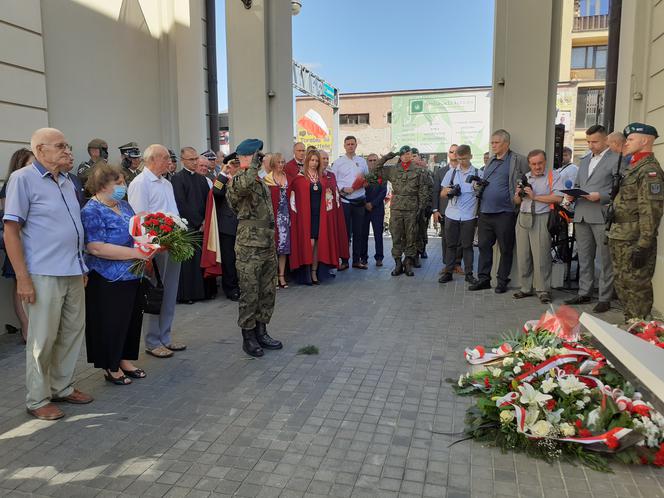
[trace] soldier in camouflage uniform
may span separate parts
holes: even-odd
[[[270,337],[267,332],[266,325],[270,320],[274,309],[277,277],[277,258],[275,246],[274,218],[270,191],[258,176],[262,160],[261,151],[263,144],[259,139],[246,139],[236,149],[242,171],[229,182],[226,196],[238,218],[238,224],[235,247],[236,257],[236,265],[240,290],[238,324],[242,330],[243,349],[247,354],[257,357],[263,356],[263,349],[282,349],[282,343]]]
[[[417,220],[418,226],[417,242],[416,246],[417,250],[414,263],[415,268],[421,268],[420,257],[426,259],[428,256],[426,252],[426,246],[428,242],[428,230],[429,220],[431,216],[431,204],[433,184],[433,175],[420,155],[418,149],[412,147],[411,151],[415,165],[422,170],[423,178],[429,189],[427,196],[422,202],[424,202],[424,208],[418,211],[419,215]]]
[[[88,142],[87,151],[90,157],[89,161],[82,162],[78,167],[77,172],[77,176],[80,181],[82,186],[84,189],[88,178],[95,164],[101,161],[106,162],[108,158],[108,145],[106,141],[102,139],[96,138]],[[85,197],[88,198],[90,197],[86,192]]]
[[[417,253],[418,219],[430,200],[431,187],[427,183],[423,170],[414,166],[412,162],[411,150],[409,146],[402,146],[399,152],[400,161],[396,166],[386,167],[384,163],[398,154],[391,152],[381,158],[376,165],[375,173],[392,184],[393,195],[391,201],[389,226],[392,237],[392,254],[395,260],[395,267],[391,274],[397,276],[404,273],[408,276],[414,276],[413,267]],[[406,255],[402,263],[402,254]]]
[[[626,137],[623,153],[632,155],[630,164],[624,172],[617,195],[613,201],[612,211],[606,224],[610,226],[608,234],[609,244],[614,269],[615,289],[623,306],[626,321],[647,319],[650,314],[653,302],[652,278],[655,270],[657,251],[657,234],[664,207],[664,174],[652,151],[654,141],[658,136],[654,127],[640,123],[632,123],[623,130]]]

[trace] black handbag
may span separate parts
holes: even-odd
[[[161,279],[156,260],[152,259],[156,284],[150,279],[144,276],[142,281],[144,300],[144,313],[158,315],[160,314],[164,291],[163,283]]]

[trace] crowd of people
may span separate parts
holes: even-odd
[[[651,150],[658,131],[650,126],[634,122],[621,133],[608,134],[600,125],[586,131],[589,153],[574,166],[571,150],[565,148],[561,167],[548,169],[546,152],[536,148],[524,156],[511,149],[509,132],[499,129],[491,135],[491,154],[485,154],[481,168],[473,165],[471,148],[463,143],[449,147],[448,162],[430,170],[417,149],[406,145],[381,157],[373,153],[364,158],[356,154],[357,139],[349,135],[343,142],[345,153],[331,164],[327,152],[295,142],[290,162],[279,153],[263,153],[260,139],[244,139],[229,156],[185,146],[178,155],[160,144],[149,145],[142,153],[134,141],[121,146],[122,165],[108,163],[108,144],[100,138],[88,143],[88,159],[73,174],[72,148],[61,131],[49,127],[33,132],[30,149],[19,149],[11,158],[9,176],[0,195],[4,202],[4,242],[7,255],[2,274],[15,279],[14,305],[26,346],[26,410],[38,419],[55,420],[65,415],[56,402],[89,403],[93,397],[73,387],[74,368],[85,336],[88,360],[114,385],[127,385],[148,375],[133,363],[138,359],[143,329],[146,354],[165,359],[188,347],[171,336],[176,304],[215,298],[219,286],[228,299],[238,302],[243,351],[256,358],[284,346],[266,331],[273,312],[277,289],[286,289],[295,282],[314,286],[350,268],[368,270],[369,236],[373,231],[375,266],[383,266],[383,231],[388,208],[394,266],[392,276],[413,276],[427,254],[427,231],[431,217],[441,231],[443,262],[439,283],[452,282],[455,273],[462,273],[471,292],[491,288],[494,248],[497,243],[501,259],[495,269],[496,293],[507,292],[516,247],[520,284],[515,300],[535,296],[543,303],[551,303],[552,230],[575,234],[580,274],[578,293],[567,304],[588,304],[594,287],[596,260],[599,264],[599,301],[593,311],[608,311],[614,290],[624,307],[626,320],[647,317],[651,310],[657,236],[664,200],[662,171]],[[180,264],[166,250],[137,244],[131,229],[135,214],[168,213],[185,218],[189,232],[202,234],[203,242],[191,258]],[[156,311],[144,316],[147,296],[145,275],[134,271],[137,262],[148,262],[149,273],[162,289]],[[477,278],[474,273],[474,245],[478,245]]]

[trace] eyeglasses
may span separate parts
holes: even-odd
[[[59,150],[66,150],[70,152],[71,152],[73,148],[70,144],[66,143],[49,144],[43,143],[38,145],[43,146],[50,146],[55,148]]]
[[[182,157],[180,158],[184,161],[194,161],[198,159],[198,157],[194,157],[188,158]]]

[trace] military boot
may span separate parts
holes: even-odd
[[[407,276],[411,277],[415,275],[412,269],[413,267],[413,262],[412,258],[408,257],[407,256],[404,260],[404,272]]]
[[[259,344],[256,337],[256,328],[252,329],[242,329],[242,333],[243,341],[242,347],[244,352],[251,356],[257,357],[261,357],[265,354],[263,350]]]
[[[398,276],[402,274],[403,272],[403,267],[401,258],[395,258],[395,267],[391,273],[392,276]]]
[[[416,268],[421,268],[420,256],[419,253],[417,253],[413,261],[413,266]]]
[[[256,338],[259,345],[266,349],[275,350],[282,349],[283,345],[280,341],[274,339],[268,335],[266,328],[266,324],[261,322],[256,321]]]

